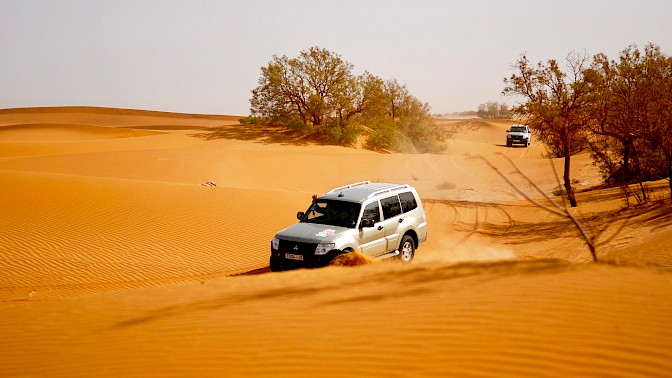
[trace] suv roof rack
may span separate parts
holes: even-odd
[[[404,185],[399,185],[394,187],[382,190],[372,193],[367,196],[367,199],[370,198],[374,197],[381,194],[388,193],[408,188],[410,188],[410,185],[406,184],[402,184]]]
[[[345,189],[352,188],[352,187],[364,185],[371,184],[371,181],[370,180],[364,181],[363,181],[350,184],[332,189],[326,193],[331,193]]]

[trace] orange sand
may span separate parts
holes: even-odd
[[[351,377],[430,376],[531,377],[584,376],[605,377],[672,376],[672,204],[669,200],[625,208],[618,189],[590,190],[579,194],[579,208],[572,210],[597,242],[599,258],[611,264],[592,264],[589,251],[571,223],[526,201],[487,165],[483,157],[536,199],[540,197],[500,154],[508,156],[548,194],[558,185],[537,140],[529,149],[503,147],[508,121],[479,121],[455,134],[440,155],[381,154],[357,149],[316,145],[264,130],[237,125],[237,117],[190,115],[115,109],[73,108],[0,110],[0,355],[0,376],[240,376]],[[268,273],[269,243],[276,231],[295,222],[294,214],[306,208],[313,193],[321,194],[332,187],[365,179],[412,183],[422,196],[429,222],[429,241],[418,250],[414,263],[404,266],[388,262],[278,273]],[[573,158],[573,176],[582,190],[600,183],[599,175],[586,154]],[[655,199],[669,198],[666,181],[650,184]],[[441,120],[441,126],[450,129],[458,120]]]

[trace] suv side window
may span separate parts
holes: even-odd
[[[403,192],[405,193],[400,193],[399,196],[401,203],[402,211],[405,213],[417,208],[417,203],[414,195],[410,192]]]
[[[380,200],[382,208],[384,219],[388,219],[396,216],[401,214],[401,206],[397,195],[390,197],[384,198]]]
[[[362,219],[371,219],[375,222],[379,222],[380,220],[380,211],[378,201],[375,201],[365,206],[365,208],[363,212]]]

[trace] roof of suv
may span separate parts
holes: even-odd
[[[407,184],[383,183],[371,183],[369,180],[332,189],[320,198],[341,200],[360,203],[369,198],[403,189],[409,189],[412,187]]]

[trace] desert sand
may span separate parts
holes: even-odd
[[[416,377],[443,376],[468,377],[672,377],[672,215],[667,181],[647,184],[654,202],[626,207],[619,189],[596,189],[601,177],[587,154],[573,156],[572,175],[577,181],[579,207],[571,210],[594,238],[600,263],[594,263],[585,243],[572,223],[527,201],[491,167],[495,168],[538,202],[549,203],[511,166],[511,161],[549,195],[558,185],[550,164],[560,171],[563,161],[543,159],[544,146],[535,140],[530,148],[505,148],[505,130],[514,122],[473,120],[447,141],[442,154],[382,154],[361,149],[321,145],[273,129],[238,125],[238,117],[195,115],[116,109],[69,107],[0,110],[0,376],[71,377],[163,376]],[[296,222],[295,214],[308,206],[312,194],[322,194],[334,186],[366,180],[412,183],[420,192],[428,217],[429,237],[409,266],[384,261],[358,266],[270,273],[268,267],[269,246],[275,232]],[[447,130],[463,120],[438,120]]]

